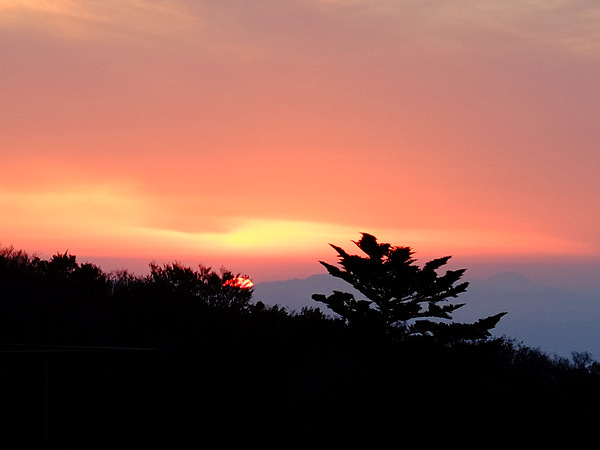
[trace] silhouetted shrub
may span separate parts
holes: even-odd
[[[207,267],[199,266],[199,270],[194,270],[176,263],[166,264],[161,267],[151,262],[150,267],[150,274],[147,280],[151,287],[162,295],[176,296],[196,299],[211,307],[222,308],[234,310],[244,310],[248,309],[252,293],[252,288],[241,288],[228,282],[240,275],[235,275],[229,271],[223,270],[221,276]]]

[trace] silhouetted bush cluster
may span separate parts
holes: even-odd
[[[278,438],[284,443],[316,442],[328,435],[339,441],[420,433],[444,435],[465,423],[492,431],[509,423],[517,430],[533,416],[550,421],[560,418],[562,425],[594,414],[590,406],[600,399],[599,367],[581,353],[573,361],[549,356],[505,338],[462,340],[443,344],[426,336],[396,340],[382,334],[369,334],[315,308],[293,311],[252,301],[252,291],[227,282],[236,276],[224,270],[220,274],[202,266],[197,270],[175,263],[161,266],[151,264],[148,276],[137,276],[124,271],[108,275],[92,264],[79,264],[74,256],[64,253],[45,261],[11,248],[0,250],[0,400],[4,439],[17,439],[10,448],[40,448],[40,442],[59,448],[189,448],[216,437],[222,443],[255,439],[261,442]]]

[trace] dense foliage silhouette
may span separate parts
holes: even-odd
[[[494,327],[505,313],[500,313],[477,321],[471,324],[451,322],[452,312],[465,305],[449,302],[448,298],[454,298],[467,289],[468,282],[458,283],[466,269],[448,271],[441,277],[435,272],[447,263],[451,257],[447,256],[429,261],[420,269],[412,257],[414,252],[408,247],[393,246],[388,243],[379,243],[373,235],[362,233],[361,239],[355,243],[367,256],[351,255],[338,246],[331,244],[338,254],[342,268],[320,261],[330,274],[346,281],[365,296],[367,300],[358,300],[350,293],[336,291],[331,295],[315,294],[311,297],[316,301],[323,303],[353,326],[365,328],[370,332],[384,332],[403,337],[416,334],[425,334],[444,341],[485,338],[490,336],[489,330]]]
[[[413,333],[408,339],[395,339],[388,333],[368,333],[314,307],[293,311],[252,299],[252,292],[228,282],[235,275],[223,269],[219,274],[201,265],[197,270],[175,263],[159,266],[151,263],[149,274],[141,277],[125,270],[108,274],[92,263],[78,263],[76,257],[65,252],[46,260],[9,247],[0,250],[0,438],[4,448],[193,448],[217,438],[221,444],[276,441],[285,447],[303,443],[313,445],[328,437],[337,442],[397,438],[412,435],[445,438],[461,424],[492,432],[526,431],[531,416],[550,423],[560,419],[561,429],[594,416],[600,393],[599,366],[580,352],[573,361],[549,356],[506,338],[491,338],[440,340],[426,334]]]

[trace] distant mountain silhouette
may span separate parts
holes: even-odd
[[[322,293],[327,294],[337,290],[354,293],[360,295],[354,288],[344,281],[327,274],[317,274],[304,279],[297,278],[289,280],[270,282],[257,283],[254,288],[254,292],[253,297],[255,301],[261,301],[268,305],[277,305],[282,306],[291,311],[298,311],[304,307],[320,307],[324,312],[333,314],[321,303],[312,300],[311,295],[317,293]]]
[[[480,314],[490,308],[494,310],[500,306],[510,312],[504,320],[538,320],[553,321],[576,320],[588,320],[594,317],[600,317],[600,294],[583,290],[579,291],[569,291],[537,284],[521,274],[513,272],[503,272],[481,280],[473,280],[462,298],[467,304],[464,309],[466,314]]]
[[[498,273],[486,278],[470,280],[467,273],[466,280],[470,282],[469,288],[456,300],[467,305],[455,312],[454,316],[457,321],[471,321],[494,313],[500,310],[508,312],[492,332],[496,336],[506,335],[548,353],[568,357],[572,351],[589,351],[596,359],[600,358],[600,293],[583,289],[579,291],[573,290],[564,290],[539,284],[531,280],[521,273],[508,271]],[[254,300],[270,305],[280,305],[292,311],[299,310],[304,306],[319,307],[326,313],[333,315],[325,306],[312,300],[311,295],[315,293],[329,294],[335,290],[353,293],[361,297],[348,283],[327,274],[318,274],[307,278],[282,281],[258,283],[254,290]]]
[[[521,273],[509,271],[497,273],[484,280],[487,286],[494,286],[500,289],[507,289],[512,291],[525,292],[530,292],[539,290],[540,286]]]

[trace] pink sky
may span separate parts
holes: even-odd
[[[600,257],[600,176],[600,6],[592,2],[530,1],[268,0],[258,2],[183,0],[56,1],[0,0],[0,212],[0,243],[45,255],[66,250],[91,258],[136,258],[195,261],[251,273],[268,264],[268,277],[288,276],[296,264],[306,270],[308,262],[334,258],[329,241],[350,248],[363,230],[387,242],[409,246],[426,255],[554,258],[560,255],[595,258]]]

